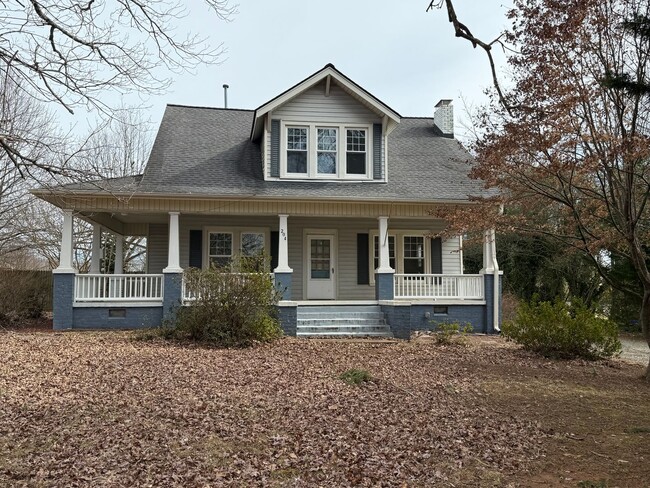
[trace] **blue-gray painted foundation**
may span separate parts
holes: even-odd
[[[74,298],[74,291],[75,273],[61,273],[53,272],[53,329],[57,330],[72,329],[74,324],[73,308]]]
[[[275,271],[274,276],[276,289],[280,292],[280,300],[291,300],[292,288],[291,290],[292,277],[293,273],[289,272],[284,273],[276,272]]]
[[[139,307],[122,307],[118,305],[108,307],[104,306],[94,307],[75,307],[73,313],[73,321],[75,329],[134,329],[158,327],[162,324],[163,310],[163,306]],[[123,312],[124,316],[110,316],[113,315],[121,315]],[[110,312],[117,312],[121,312],[117,314]]]
[[[285,335],[290,336],[296,336],[297,328],[297,305],[280,305],[277,307],[278,313],[278,318],[281,327]]]
[[[488,332],[485,321],[485,305],[480,304],[472,305],[448,305],[446,314],[434,314],[434,305],[403,305],[382,305],[382,310],[394,336],[403,339],[409,339],[412,333],[418,331],[431,331],[436,330],[438,324],[455,322],[471,325],[473,333],[484,333]]]
[[[377,300],[393,300],[394,296],[394,273],[375,273],[375,295]]]
[[[182,285],[183,273],[164,273],[164,286],[163,293],[162,316],[162,322],[172,322],[178,309],[182,306]]]

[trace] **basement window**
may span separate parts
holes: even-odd
[[[109,318],[126,318],[126,309],[124,308],[121,308],[117,309],[110,309],[108,310],[108,314]]]
[[[448,313],[448,307],[446,306],[434,306],[433,309],[433,314],[436,315],[447,315]]]

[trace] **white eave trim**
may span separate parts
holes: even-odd
[[[253,127],[251,131],[251,139],[255,140],[261,132],[263,124],[263,116],[267,113],[286,103],[303,92],[324,79],[330,77],[334,79],[340,85],[353,92],[365,103],[371,107],[376,111],[389,118],[393,126],[397,125],[401,120],[401,116],[370,94],[343,75],[330,65],[322,69],[276,98],[255,109]]]

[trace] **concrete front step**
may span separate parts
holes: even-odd
[[[379,318],[351,317],[334,317],[326,316],[328,317],[310,318],[298,318],[297,323],[298,326],[303,325],[320,325],[324,324],[333,325],[346,325],[350,324],[355,325],[368,325],[372,326],[377,325],[385,325],[385,320],[383,317]]]
[[[350,336],[363,337],[393,337],[389,327],[385,322],[385,318],[379,306],[373,305],[346,305],[342,306],[328,305],[320,306],[299,306],[297,313],[297,337],[343,337]]]
[[[310,332],[298,332],[296,336],[301,337],[314,338],[325,337],[381,337],[392,338],[393,336],[390,331],[376,332],[343,332],[337,331],[335,332],[318,332],[314,333]]]

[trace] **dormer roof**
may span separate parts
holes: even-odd
[[[333,81],[351,96],[374,112],[385,121],[386,132],[390,133],[399,123],[401,119],[400,114],[339,71],[330,63],[287,90],[257,108],[254,113],[253,123],[250,137],[252,141],[260,138],[264,125],[264,118],[267,114],[296,97],[315,85],[325,80],[326,86]]]

